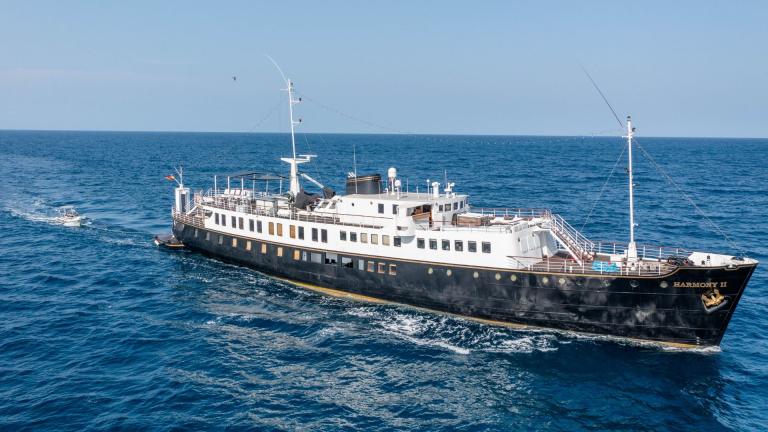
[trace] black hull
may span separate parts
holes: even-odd
[[[335,264],[317,263],[303,257],[323,251],[251,239],[251,250],[247,250],[246,239],[240,237],[233,248],[232,236],[189,226],[176,222],[173,229],[175,236],[189,248],[221,259],[246,265],[269,274],[299,282],[373,298],[481,319],[524,325],[630,338],[678,345],[703,346],[718,346],[756,265],[746,265],[733,268],[681,268],[671,274],[653,277],[548,273],[453,266],[340,253]],[[719,304],[706,306],[701,294],[710,293],[715,287],[723,297]],[[341,265],[342,257],[353,259],[350,266]],[[363,270],[358,267],[359,260],[364,260]]]

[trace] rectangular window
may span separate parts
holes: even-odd
[[[277,223],[277,236],[282,236],[283,234],[283,225],[281,223]]]
[[[237,228],[236,218],[235,216],[231,216],[231,224],[232,228]]]
[[[323,258],[321,253],[317,253],[313,252],[311,253],[310,254],[310,261],[314,263],[321,263],[323,262]]]
[[[450,251],[450,240],[442,240],[442,250],[446,251]]]
[[[219,225],[219,214],[217,213],[215,213],[215,224]]]
[[[437,240],[435,239],[429,239],[429,248],[433,250],[437,250]]]
[[[252,243],[249,239],[247,242],[246,240],[246,251],[251,251],[252,249]]]
[[[308,261],[308,253],[306,251],[302,251],[302,260],[304,261]]]
[[[491,253],[491,243],[489,242],[482,242],[482,252],[485,253]]]
[[[294,238],[296,238],[296,229],[295,225],[289,225],[289,237],[293,239]]]
[[[220,235],[218,237],[218,243],[219,245],[223,244],[223,242],[224,236]]]
[[[347,268],[353,268],[353,262],[352,258],[344,257],[341,258],[341,263],[342,267]]]
[[[317,228],[312,228],[311,231],[311,237],[312,241],[318,241],[318,232]]]
[[[274,224],[273,222],[269,222],[268,225],[268,234],[270,235],[274,235],[275,231],[274,228]]]
[[[252,233],[254,230],[254,220],[250,219],[249,222],[249,229]]]
[[[367,271],[370,272],[374,272],[375,270],[375,263],[372,261],[368,261],[367,266]]]
[[[304,238],[304,228],[303,226],[299,226],[298,229],[298,238],[301,240],[305,239]]]
[[[342,241],[346,241],[347,237],[347,232],[345,231],[340,231],[340,240]]]
[[[194,230],[194,236],[197,237],[198,237],[199,233],[198,234],[198,230],[196,227]]]
[[[475,241],[468,241],[468,251],[471,252],[477,252],[477,248],[476,243]]]
[[[262,233],[262,221],[257,221],[257,231],[258,233]]]
[[[294,249],[293,254],[293,259],[296,260],[300,260],[301,252],[300,250],[296,249]]]
[[[208,241],[210,241],[210,232],[206,232],[205,240]]]
[[[389,264],[389,275],[396,275],[397,273],[397,271],[396,264]]]
[[[398,206],[397,204],[393,204],[392,207],[392,214],[396,215],[398,212]]]
[[[239,217],[238,220],[238,226],[240,230],[244,229],[244,219],[241,217]]]
[[[389,246],[390,244],[390,237],[387,235],[382,235],[382,245]]]
[[[277,247],[277,255],[278,257],[282,257],[283,255],[283,247]]]
[[[454,202],[453,205],[453,210],[458,210],[458,204],[459,206],[458,202]]]
[[[457,240],[454,243],[454,250],[458,252],[464,251],[463,250],[463,241]]]
[[[326,243],[327,243],[328,239],[328,234],[326,229],[322,229],[321,232],[321,242]]]
[[[234,238],[233,236],[232,241],[232,246],[233,248],[237,248],[237,238]]]
[[[350,232],[349,235],[350,241],[353,242],[357,242],[357,233],[353,232]]]
[[[338,255],[334,253],[326,253],[325,256],[325,264],[334,265],[338,263]]]
[[[226,215],[221,215],[221,224],[222,226],[226,226]]]
[[[464,201],[461,201],[460,204],[460,208],[462,208],[463,210],[464,206]]]
[[[378,244],[378,234],[371,234],[370,238],[371,242],[371,244]]]
[[[425,240],[422,238],[418,238],[417,241],[417,247],[423,249],[425,248]]]
[[[361,233],[360,236],[360,242],[363,243],[368,243],[368,234],[366,233]]]
[[[266,243],[262,243],[261,246],[261,252],[262,254],[266,254],[267,252],[267,245]]]
[[[378,206],[378,212],[379,214],[383,214],[384,212],[384,205],[383,203],[379,203]]]
[[[399,236],[395,236],[393,239],[393,245],[396,247],[401,247],[401,239]]]
[[[366,270],[365,269],[365,261],[361,259],[359,260],[358,261],[358,269],[362,271]]]
[[[444,210],[444,206],[441,204],[440,203],[438,211],[441,212],[445,211]]]
[[[386,272],[386,264],[382,262],[380,262],[378,263],[377,272],[380,274],[385,274]]]

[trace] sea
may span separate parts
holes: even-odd
[[[227,174],[250,172],[288,173],[280,158],[290,155],[290,136],[278,133],[164,133],[37,131],[0,131],[0,430],[94,431],[99,430],[354,430],[379,431],[696,430],[768,430],[768,277],[763,263],[756,269],[719,348],[682,350],[595,336],[536,329],[510,329],[403,306],[331,297],[280,281],[258,272],[187,251],[163,251],[152,243],[153,234],[169,232],[174,183],[164,178],[182,165],[185,184],[197,191],[224,184]],[[551,207],[592,239],[628,241],[629,233],[625,141],[619,137],[484,136],[309,134],[297,136],[298,152],[319,156],[301,169],[322,183],[342,192],[348,172],[384,174],[394,166],[410,191],[424,191],[429,181],[451,182],[478,207]],[[638,138],[635,150],[635,201],[638,242],[747,255],[765,263],[768,259],[768,139]],[[85,217],[80,229],[55,224],[57,209],[71,205]]]

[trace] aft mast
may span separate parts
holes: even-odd
[[[635,223],[634,220],[634,198],[633,169],[633,160],[632,153],[634,129],[632,126],[631,116],[627,116],[627,129],[628,151],[628,166],[629,188],[629,208],[630,230],[630,239],[627,251],[627,258],[628,262],[636,262],[638,257],[634,234]]]

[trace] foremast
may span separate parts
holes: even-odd
[[[295,197],[301,190],[299,179],[298,164],[306,163],[311,160],[312,155],[301,155],[297,157],[296,151],[295,134],[295,127],[302,123],[302,119],[295,120],[293,110],[293,106],[301,102],[301,98],[295,98],[293,92],[293,82],[289,79],[285,79],[286,85],[286,91],[288,96],[288,100],[290,127],[292,150],[292,158],[281,158],[281,161],[288,163],[290,166],[290,184],[289,191],[291,195]]]
[[[632,126],[631,116],[627,116],[627,136],[626,136],[628,143],[628,166],[629,188],[629,211],[630,233],[630,238],[627,251],[627,261],[631,263],[636,262],[638,258],[637,249],[634,236],[634,230],[635,226],[634,217],[634,195],[633,172],[633,160],[632,153],[634,130],[635,130]]]

